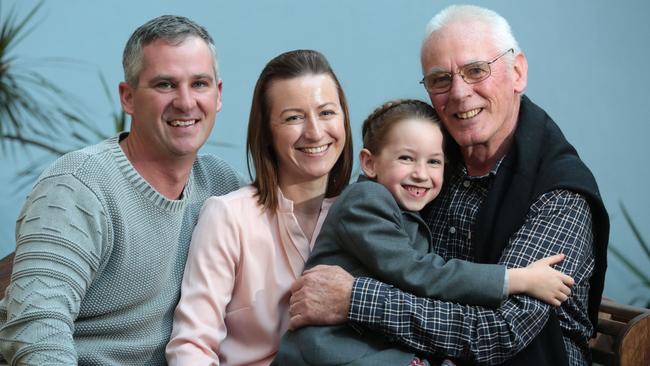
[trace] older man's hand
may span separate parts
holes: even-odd
[[[351,293],[354,281],[354,277],[338,266],[319,265],[304,272],[291,288],[292,294],[290,301],[290,318],[289,329],[293,330],[308,325],[330,325],[344,323],[347,319],[350,305]]]

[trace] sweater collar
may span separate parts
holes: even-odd
[[[150,201],[155,205],[167,211],[176,212],[183,209],[188,197],[192,194],[193,180],[193,174],[190,174],[189,179],[184,188],[180,199],[176,200],[169,199],[161,194],[142,177],[133,166],[118,143],[128,136],[128,132],[122,132],[107,141],[110,149],[121,172],[133,187],[137,191]],[[197,164],[198,160],[193,164]]]

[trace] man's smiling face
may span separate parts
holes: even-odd
[[[458,75],[454,75],[450,91],[438,94],[429,94],[432,103],[446,128],[457,143],[463,148],[479,145],[500,145],[514,130],[517,118],[519,98],[526,85],[526,70],[519,64],[524,57],[521,53],[513,57],[507,54],[490,65],[491,75],[486,79],[474,84],[468,84]],[[476,61],[489,61],[505,51],[496,48],[489,27],[479,22],[450,23],[431,35],[424,44],[422,50],[422,70],[425,75],[435,71],[447,71],[455,73],[463,66]]]

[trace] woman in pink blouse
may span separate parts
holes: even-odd
[[[181,298],[175,313],[172,335],[166,350],[168,362],[173,365],[269,365],[274,358],[282,335],[287,330],[290,287],[300,275],[331,203],[348,183],[353,160],[350,124],[347,103],[340,84],[324,56],[316,51],[298,50],[284,53],[271,60],[264,68],[255,87],[249,121],[247,143],[249,162],[254,164],[253,184],[227,195],[208,199],[203,207],[193,236],[181,290]]]

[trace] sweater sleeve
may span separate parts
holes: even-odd
[[[11,364],[77,365],[77,358],[73,338],[74,322],[79,313],[80,304],[99,267],[103,252],[107,246],[108,225],[104,210],[94,193],[74,177],[67,175],[48,178],[38,183],[30,194],[17,220],[16,229],[16,249],[11,283],[4,299],[6,307],[6,321],[0,329],[0,348],[6,360]]]
[[[434,252],[415,249],[415,245],[404,227],[405,223],[400,209],[392,196],[384,187],[372,182],[368,182],[354,185],[337,212],[329,214],[336,218],[332,224],[338,227],[339,245],[356,258],[378,279],[393,285],[405,291],[421,296],[468,304],[491,306],[496,307],[502,302],[505,272],[506,268],[502,265],[472,263],[467,261],[453,259],[446,261]],[[420,235],[421,240],[427,240],[425,235]],[[419,247],[426,247],[424,243],[419,243]]]
[[[171,339],[166,348],[167,361],[171,365],[219,365],[218,355],[220,346],[227,334],[225,321],[227,306],[231,300],[236,276],[237,265],[240,256],[238,227],[235,223],[237,218],[232,217],[224,202],[218,197],[210,197],[204,204],[193,234],[181,289],[181,299],[175,311]]]

